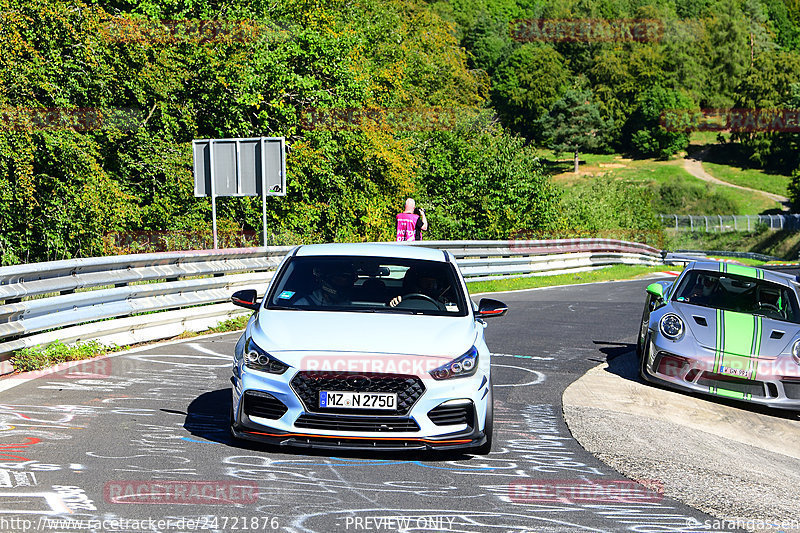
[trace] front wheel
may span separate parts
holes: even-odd
[[[640,357],[640,367],[639,372],[642,380],[646,381],[648,373],[647,370],[647,365],[649,357],[649,335],[645,334],[644,345],[642,349],[642,353]]]
[[[645,350],[645,345],[649,324],[651,301],[649,293],[645,303],[645,304],[640,324],[639,335],[638,333],[636,348],[636,355],[641,361]]]
[[[236,419],[234,411],[234,404],[231,398],[231,404],[229,414],[229,432],[233,440],[238,440],[234,432],[234,428],[236,424]]]
[[[493,386],[490,382],[488,396],[486,418],[484,428],[484,432],[486,439],[485,443],[475,448],[475,454],[480,455],[487,455],[491,452],[493,437]]]

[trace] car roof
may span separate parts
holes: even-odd
[[[765,280],[780,284],[789,285],[793,283],[797,283],[797,277],[790,274],[770,270],[730,263],[711,261],[695,261],[686,266],[686,270],[703,270],[717,272],[722,272]]]
[[[384,243],[333,243],[327,244],[303,245],[298,248],[295,255],[300,256],[354,256],[400,258],[414,259],[443,262],[448,262],[445,251],[419,246],[411,246],[402,244]]]

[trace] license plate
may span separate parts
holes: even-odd
[[[740,377],[745,378],[750,378],[750,371],[746,369],[726,367],[720,365],[720,373],[722,374]]]
[[[396,409],[397,403],[397,395],[393,393],[385,393],[333,391],[320,391],[319,408],[342,408],[365,409],[379,409],[392,410]]]

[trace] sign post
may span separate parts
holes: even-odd
[[[211,197],[212,209],[212,227],[215,250],[218,246],[216,215],[216,196],[262,196],[263,246],[268,244],[267,231],[266,196],[286,196],[286,186],[285,137],[257,137],[255,138],[211,139],[193,140],[193,164],[195,184],[194,197]]]

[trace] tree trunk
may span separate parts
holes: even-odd
[[[574,153],[574,173],[578,174],[579,166],[579,154],[577,150]]]

